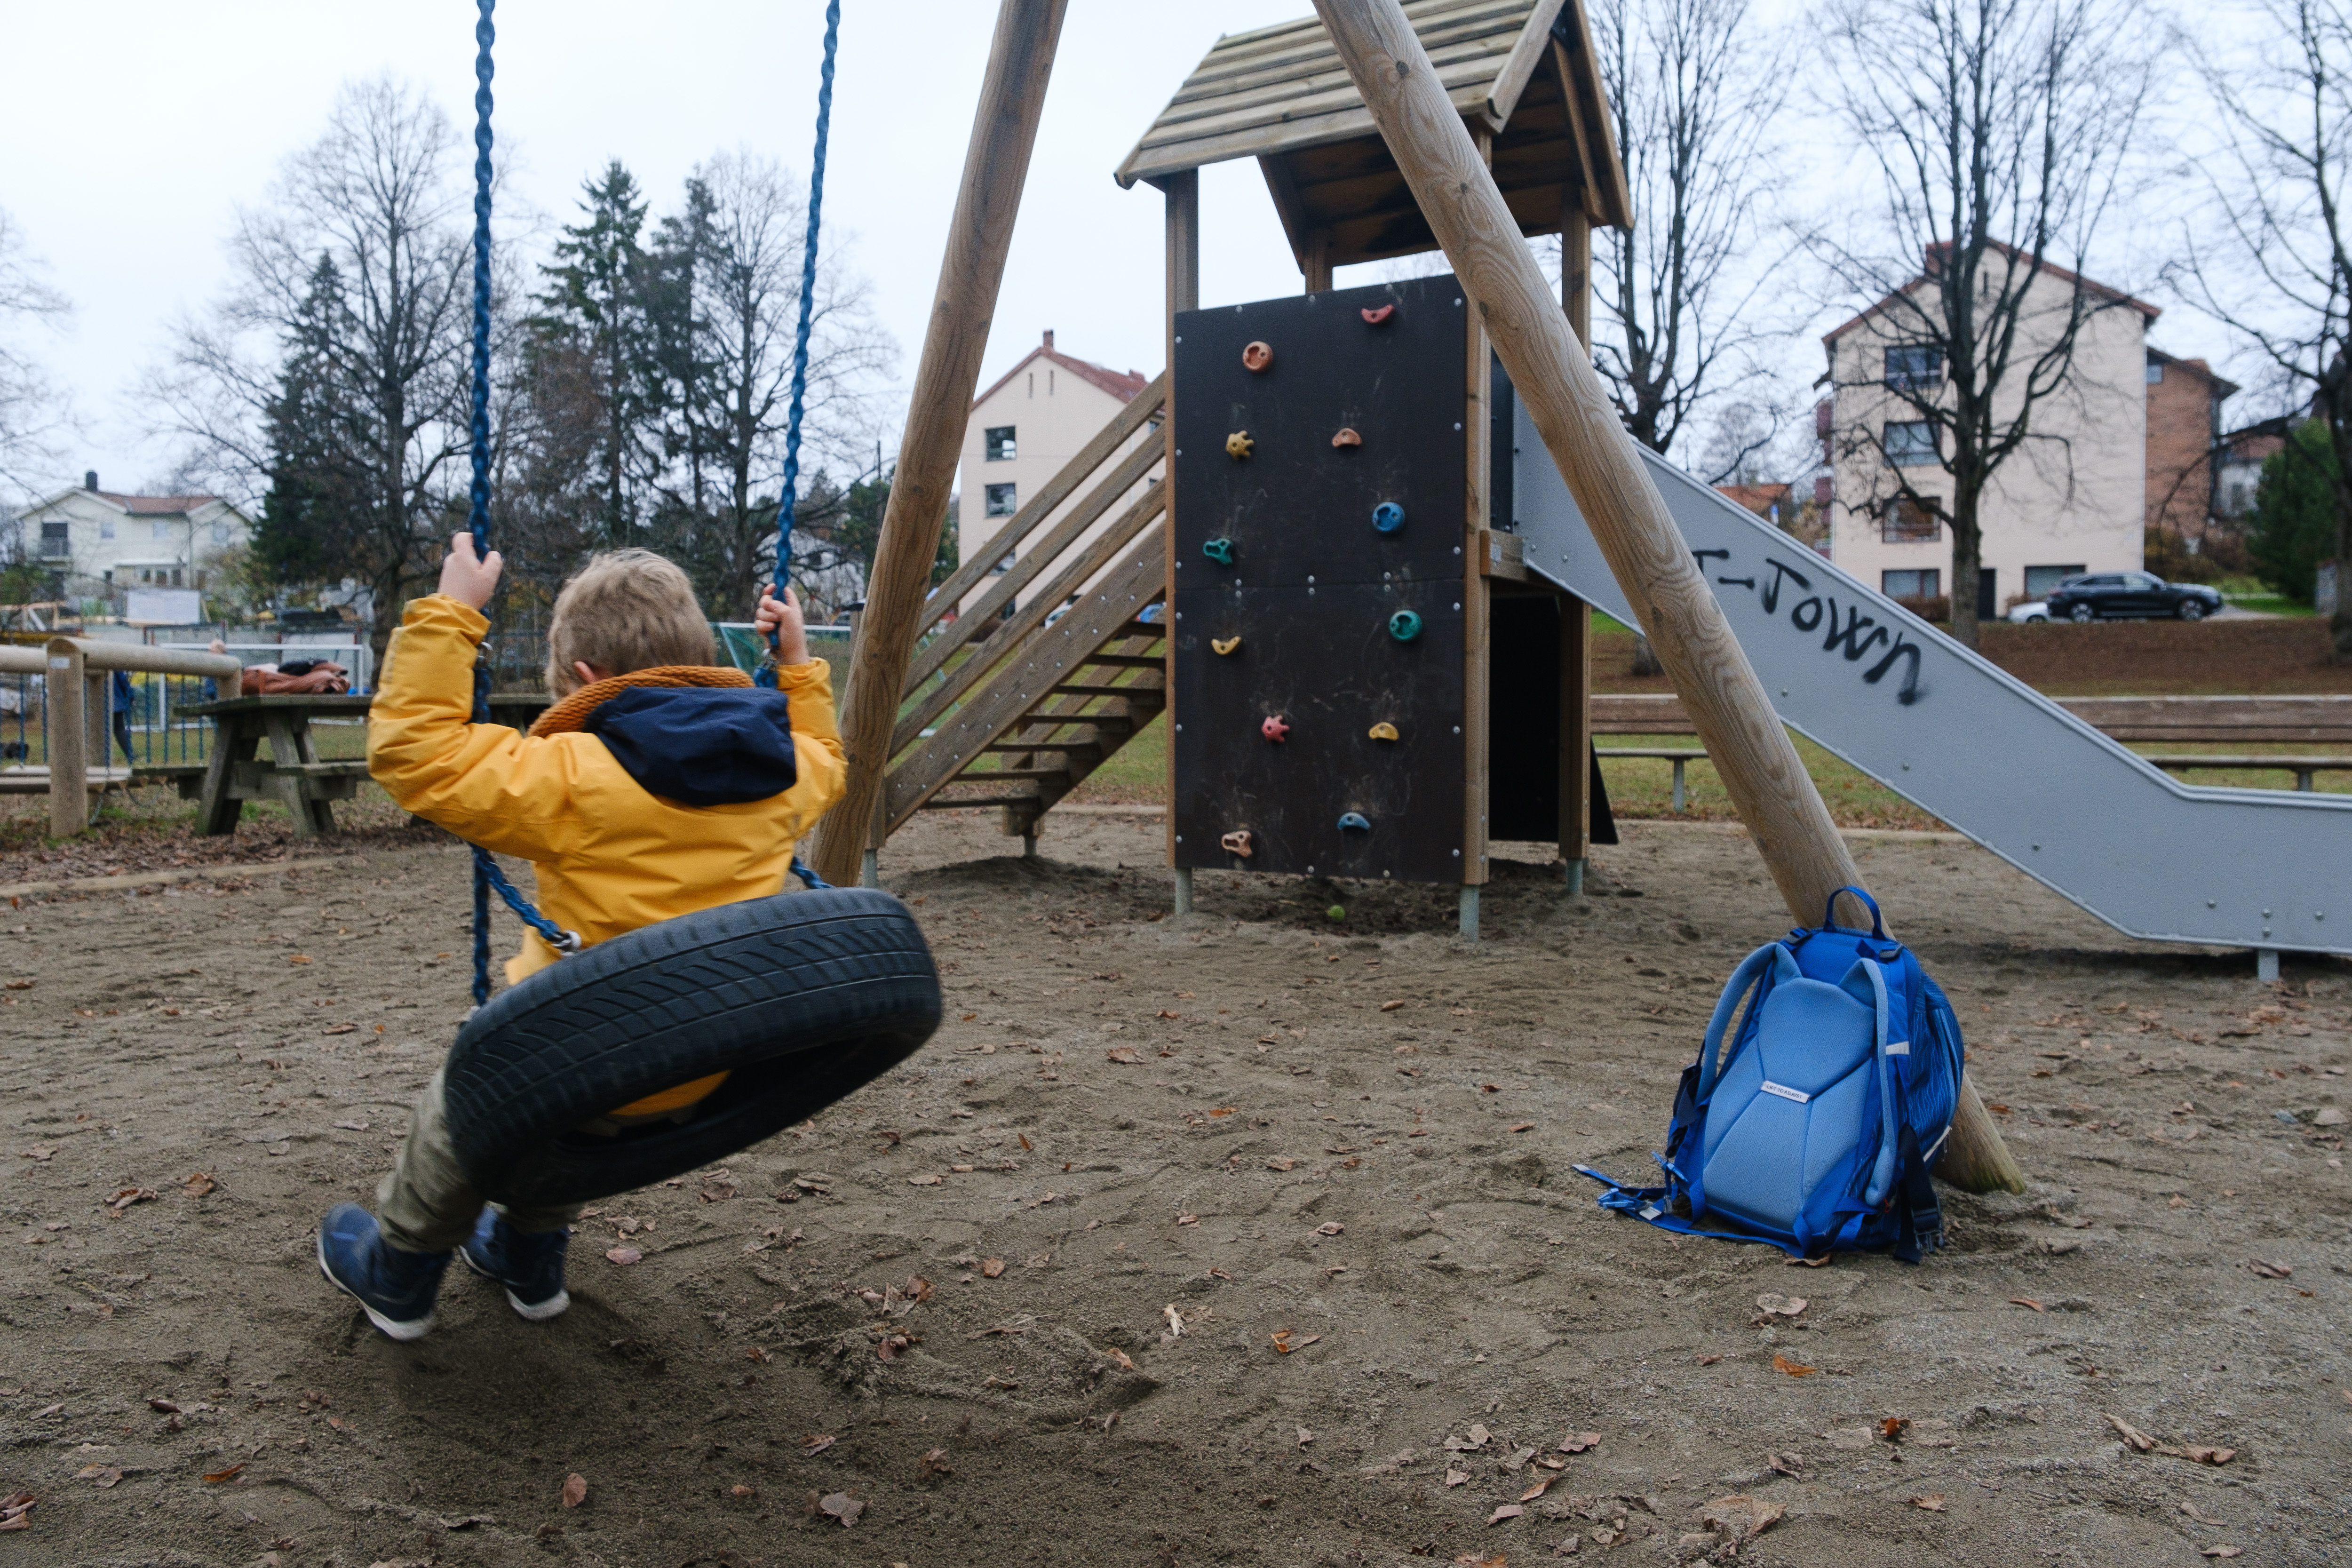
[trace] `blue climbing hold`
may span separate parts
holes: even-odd
[[[1423,630],[1422,617],[1415,612],[1408,609],[1397,611],[1389,618],[1387,627],[1390,637],[1401,642],[1409,642],[1417,638]]]
[[[1349,811],[1343,814],[1339,819],[1338,827],[1344,832],[1350,829],[1367,832],[1370,830],[1371,825],[1368,818],[1360,812]]]
[[[1234,543],[1230,539],[1219,537],[1207,540],[1203,545],[1203,552],[1206,557],[1222,565],[1232,566],[1234,556]]]
[[[1372,522],[1377,531],[1384,534],[1395,533],[1404,526],[1405,515],[1402,506],[1392,501],[1385,501],[1376,506],[1372,513]]]

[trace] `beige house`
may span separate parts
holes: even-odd
[[[209,573],[222,552],[249,541],[253,521],[234,504],[214,496],[139,496],[102,490],[93,471],[81,488],[64,490],[26,510],[16,520],[14,547],[18,556],[51,573],[55,598],[120,603],[127,591],[141,589],[200,591],[209,586]]]
[[[1041,343],[974,401],[962,450],[957,517],[960,560],[984,558],[992,538],[1149,383],[1135,371],[1118,372],[1062,353],[1055,347],[1055,333],[1046,330]],[[1024,553],[1049,533],[1049,524],[1030,531],[1016,553]],[[1116,519],[1115,507],[1086,536],[1090,539]],[[1157,436],[1148,425],[1121,451]],[[1055,520],[1084,498],[1081,494],[1055,510]]]
[[[2032,437],[1997,469],[1982,500],[1979,614],[1990,619],[2019,598],[2041,597],[2069,574],[2141,569],[2147,500],[2149,360],[2145,335],[2158,309],[2059,268],[2046,267],[2027,289],[2014,364],[2022,367],[2061,338],[2080,295],[2091,309],[2079,330],[2068,379],[2035,406]],[[1943,385],[1940,358],[1904,331],[1922,302],[1932,311],[1936,279],[1925,272],[1905,287],[1907,300],[1885,300],[1824,336],[1831,395],[1816,412],[1830,474],[1815,487],[1831,520],[1830,555],[1843,569],[1898,600],[1930,603],[1948,597],[1953,586],[1950,531],[1931,510],[1900,496],[1897,477],[1920,497],[1949,505],[1952,479],[1940,467],[1936,429],[1902,395]],[[2021,393],[2012,390],[1999,417],[2013,417]]]

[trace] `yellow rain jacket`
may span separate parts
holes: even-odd
[[[388,649],[368,729],[370,773],[399,805],[473,843],[535,864],[538,905],[559,928],[578,931],[587,946],[679,914],[782,891],[795,844],[841,795],[846,771],[826,663],[820,659],[778,670],[779,689],[789,704],[793,782],[769,797],[697,805],[653,794],[616,755],[616,746],[653,779],[692,791],[698,763],[712,775],[743,771],[726,724],[701,724],[691,739],[703,754],[672,744],[647,768],[645,749],[580,730],[602,708],[676,700],[740,706],[756,728],[758,709],[775,700],[737,670],[695,667],[643,671],[585,687],[549,710],[530,733],[470,722],[474,655],[488,624],[477,611],[440,594],[411,601]],[[526,927],[521,951],[506,964],[510,984],[558,961],[556,951]],[[725,689],[746,688],[738,704]]]

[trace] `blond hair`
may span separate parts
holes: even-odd
[[[614,676],[671,665],[709,666],[715,662],[715,645],[709,626],[683,570],[666,558],[640,548],[595,554],[562,588],[556,600],[548,636],[548,679],[551,691],[561,699],[582,686],[573,666],[578,660]]]

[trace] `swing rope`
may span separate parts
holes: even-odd
[[[829,0],[827,10],[798,315],[775,553],[774,581],[780,589],[788,585],[810,342],[818,261],[822,201],[826,162],[840,13],[840,0]],[[790,868],[813,891],[830,885],[795,855]],[[772,658],[779,638],[771,633],[771,656],[757,677],[760,685],[772,689],[778,683]]]

